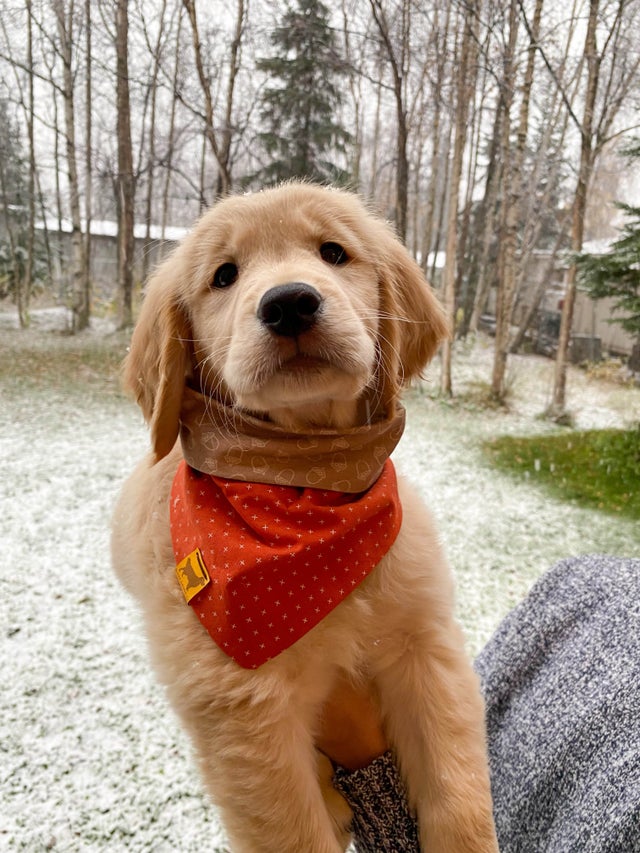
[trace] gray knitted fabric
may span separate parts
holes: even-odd
[[[419,845],[416,820],[408,808],[405,789],[391,752],[387,752],[362,769],[350,772],[338,766],[333,781],[334,787],[341,792],[353,810],[352,830],[358,853],[393,853],[419,851]]]
[[[640,561],[607,557],[583,557],[562,561],[545,574],[522,603],[508,615],[477,660],[476,668],[481,677],[487,705],[487,723],[495,817],[501,853],[633,853],[640,850]],[[354,825],[356,849],[362,853],[414,853],[419,850],[416,834],[407,829],[408,814],[400,781],[389,752],[363,771],[339,772],[339,787],[356,810]]]
[[[640,850],[640,561],[594,556],[564,560],[544,575],[520,606],[510,613],[476,661],[476,668],[482,679],[487,706],[487,721],[496,825],[502,853],[629,853]]]

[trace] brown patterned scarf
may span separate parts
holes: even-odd
[[[276,425],[232,408],[190,389],[186,389],[181,414],[181,442],[185,459],[190,466],[200,472],[230,479],[259,483],[322,489],[350,493],[360,493],[368,489],[378,478],[386,461],[402,436],[405,420],[405,410],[398,404],[393,415],[364,426],[339,431],[324,429],[294,434]]]

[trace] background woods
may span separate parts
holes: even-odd
[[[640,0],[575,0],[560,7],[546,0],[342,0],[329,6],[315,0],[207,2],[163,0],[0,0],[0,296],[15,301],[22,326],[28,326],[31,297],[42,288],[69,307],[73,331],[87,326],[92,312],[116,304],[120,325],[132,323],[134,297],[149,268],[201,210],[222,194],[301,175],[355,187],[389,219],[439,289],[458,335],[475,331],[489,313],[497,341],[490,388],[496,399],[505,397],[507,355],[528,340],[532,328],[562,304],[553,405],[556,416],[565,408],[564,388],[579,277],[575,260],[587,240],[616,238],[617,200],[636,203],[639,183],[630,162],[615,154],[637,134],[640,121]],[[107,269],[98,264],[98,252],[106,239],[114,241],[113,264]],[[450,347],[442,359],[442,390],[451,394]]]

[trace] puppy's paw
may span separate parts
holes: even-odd
[[[334,771],[330,761],[324,754],[317,752],[318,759],[317,764],[319,782],[325,803],[333,824],[337,839],[342,845],[344,851],[348,848],[351,838],[350,828],[352,817],[352,811],[345,799],[336,791],[332,784]]]

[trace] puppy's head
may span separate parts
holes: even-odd
[[[245,409],[259,413],[285,425],[352,426],[393,405],[402,384],[419,374],[449,330],[442,312],[419,268],[386,225],[371,214],[353,194],[297,183],[247,196],[230,197],[215,205],[150,280],[125,367],[125,382],[134,393],[150,425],[157,459],[167,454],[177,439],[184,383]]]

